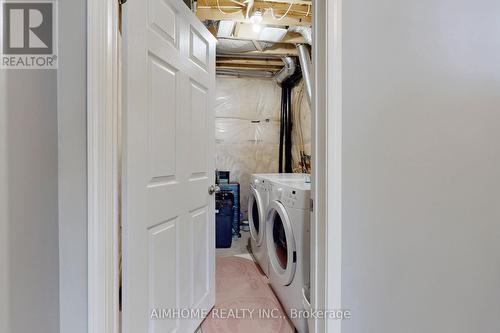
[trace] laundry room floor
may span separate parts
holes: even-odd
[[[295,331],[293,325],[286,315],[279,301],[270,286],[267,278],[254,261],[249,251],[250,232],[241,231],[241,237],[233,241],[230,249],[216,249],[216,303],[213,309],[196,333],[291,333]],[[239,315],[239,318],[234,318],[231,314]],[[272,319],[268,316],[272,313]],[[223,317],[225,312],[227,316]]]
[[[201,333],[294,333],[294,327],[268,283],[268,279],[262,272],[254,261],[244,256],[218,256],[216,263],[216,303],[213,309],[202,324]]]
[[[224,248],[218,249],[216,249],[216,255],[219,257],[225,257],[232,256],[249,254],[249,250],[248,249],[250,237],[250,232],[248,231],[241,231],[241,237],[237,239],[233,239],[232,243],[231,248],[223,249]]]

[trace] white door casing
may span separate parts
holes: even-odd
[[[193,332],[203,319],[199,317],[188,319],[172,318],[152,319],[153,309],[198,309],[209,310],[215,303],[215,231],[214,196],[209,195],[208,188],[214,183],[215,153],[214,89],[215,85],[215,39],[181,0],[129,0],[124,7],[124,159],[123,182],[124,199],[123,294],[123,327],[125,333],[150,332]]]

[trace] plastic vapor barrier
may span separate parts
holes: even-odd
[[[310,159],[305,160],[301,159],[301,152],[310,157],[311,155],[311,135],[312,123],[311,118],[312,114],[307,99],[303,82],[301,82],[292,90],[292,107],[293,117],[292,140],[292,148],[293,168],[294,172],[310,173]],[[306,163],[301,163],[303,161]]]
[[[216,105],[215,109],[216,121],[216,167],[220,170],[229,170],[231,174],[231,181],[235,181],[241,184],[240,202],[244,220],[246,218],[250,181],[250,175],[254,173],[266,173],[277,172],[278,168],[279,140],[279,121],[281,97],[281,89],[272,79],[248,78],[217,77],[216,88]]]

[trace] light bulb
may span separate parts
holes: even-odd
[[[263,20],[263,16],[261,11],[255,11],[251,17],[250,17],[249,21],[253,24],[258,24],[262,22]]]

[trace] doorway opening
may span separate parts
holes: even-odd
[[[123,264],[120,277],[120,321],[124,332],[164,329],[195,332],[204,319],[154,318],[160,310],[193,308],[197,310],[224,309],[216,292],[225,291],[224,282],[211,278],[240,267],[237,272],[255,272],[237,279],[237,286],[248,292],[245,287],[260,281],[270,306],[248,318],[254,327],[253,317],[306,332],[310,323],[306,320],[294,321],[290,310],[306,311],[316,289],[312,280],[311,262],[319,262],[317,245],[310,241],[313,203],[311,199],[311,171],[315,137],[311,123],[316,121],[311,102],[313,92],[310,80],[312,39],[311,32],[312,2],[308,0],[239,1],[212,0],[184,3],[179,0],[151,0],[145,5],[137,1],[129,1],[122,5],[123,47],[119,35],[112,38],[117,52],[105,52],[113,62],[122,64],[123,76],[94,69],[96,77],[105,77],[122,94],[115,102],[123,115],[118,131],[123,134],[123,170],[120,178],[123,202],[121,219],[123,240],[121,256],[110,250],[105,257],[94,256],[89,265],[97,268],[120,257]],[[89,252],[95,248],[94,239],[111,248],[118,245],[111,234],[90,233]],[[117,293],[110,291],[110,298],[92,300],[117,314]],[[89,276],[103,288],[117,291],[117,284],[93,271]],[[258,303],[233,305],[248,296],[244,294],[230,301],[232,308],[254,309]],[[216,210],[231,216],[230,229],[225,222],[215,224]],[[216,236],[226,235],[226,246],[215,251]],[[103,129],[116,126],[117,122],[98,122]],[[113,202],[106,201],[106,208],[117,212]],[[273,321],[276,311],[284,314],[279,322]],[[120,94],[114,91],[106,94],[112,101]],[[104,153],[113,143],[102,140]],[[90,294],[99,290],[97,285],[89,289]],[[244,323],[246,318],[237,318],[237,325]],[[109,29],[118,23],[98,26]],[[90,224],[97,226],[101,220],[97,219]],[[103,315],[97,322],[105,324]],[[109,188],[118,189],[110,181]],[[96,315],[95,306],[88,306]]]
[[[311,221],[312,207],[311,192],[312,128],[312,84],[311,79],[312,21],[313,1],[222,1],[208,0],[194,2],[190,7],[216,39],[215,132],[216,183],[219,191],[216,195],[216,290],[215,307],[200,327],[204,333],[231,331],[236,332],[309,332],[309,325],[306,312],[310,311]],[[226,318],[218,314],[230,311],[240,314],[239,318]]]

